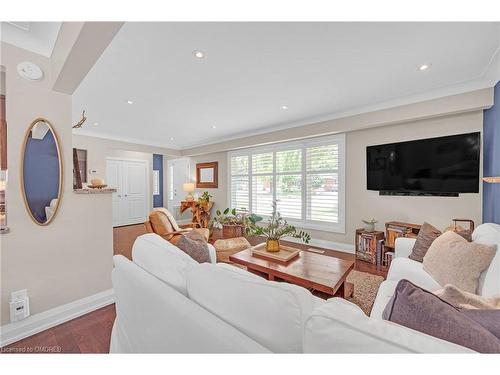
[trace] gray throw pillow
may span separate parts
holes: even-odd
[[[176,244],[176,246],[189,255],[195,260],[200,263],[204,263],[206,262],[210,263],[210,258],[208,246],[206,241],[198,239],[194,239],[187,235],[183,235]]]
[[[412,252],[409,256],[410,259],[420,262],[424,262],[423,261],[424,256],[434,240],[442,234],[441,231],[430,224],[425,221],[419,232],[415,243],[413,247]]]
[[[397,285],[394,294],[383,312],[383,319],[390,321],[409,328],[471,349],[481,353],[500,353],[500,340],[484,326],[433,294],[413,284],[407,280],[401,280]]]

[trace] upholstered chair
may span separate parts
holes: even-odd
[[[209,230],[206,228],[180,228],[172,214],[164,207],[154,208],[149,215],[149,219],[144,224],[148,233],[155,233],[159,235],[175,245],[181,236],[193,230],[198,232],[203,235],[207,242],[209,238]]]

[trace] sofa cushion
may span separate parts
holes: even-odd
[[[495,256],[487,270],[482,273],[479,281],[478,294],[479,294],[485,297],[500,297],[500,224],[486,223],[478,226],[473,233],[472,237],[474,242],[477,243],[496,246],[497,250]]]
[[[423,264],[407,258],[396,258],[392,260],[389,271],[387,276],[387,280],[399,281],[403,279],[406,279],[427,290],[434,291],[442,288],[442,286],[427,273],[423,268]]]
[[[186,273],[188,269],[199,264],[188,255],[178,248],[158,235],[153,233],[149,233],[138,237],[133,244],[132,253],[133,262],[145,270],[185,295],[187,295],[186,284]]]
[[[433,241],[441,235],[441,231],[428,223],[424,222],[419,232],[414,245],[412,249],[412,253],[408,257],[414,261],[423,262],[423,258],[431,245]]]
[[[485,245],[473,242],[470,243],[459,235],[453,232],[446,232],[434,241],[424,257],[423,268],[427,272],[441,285],[452,284],[461,289],[468,292],[476,293],[478,289],[480,274],[488,268],[495,255],[496,249],[494,246]]]
[[[383,318],[390,321],[432,336],[461,345],[482,353],[500,353],[500,340],[484,327],[432,293],[425,290],[413,284],[407,280],[401,280],[398,284],[394,294],[383,313]]]
[[[430,336],[384,320],[370,318],[357,306],[341,298],[332,298],[313,311],[306,323],[304,337],[304,352],[309,353],[469,353],[470,349],[448,342]]]
[[[387,304],[392,297],[396,288],[398,281],[390,280],[386,280],[380,284],[370,315],[371,318],[382,319],[382,315],[385,308]]]
[[[308,290],[292,284],[272,282],[233,266],[225,264],[216,265],[204,263],[188,271],[187,282],[188,297],[209,311],[238,329],[273,352],[292,353],[302,352],[302,343],[303,329],[305,321],[314,308],[324,302],[311,294]]]

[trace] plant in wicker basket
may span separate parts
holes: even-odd
[[[250,220],[250,224],[248,228],[247,234],[267,237],[266,238],[266,250],[270,252],[275,252],[279,251],[279,239],[286,237],[291,237],[301,239],[304,243],[309,243],[311,236],[307,233],[303,231],[297,231],[297,229],[286,221],[277,210],[277,202],[273,200],[273,210],[272,215],[266,226],[258,225]]]
[[[217,210],[216,215],[210,224],[210,228],[215,237],[230,238],[243,236],[246,234],[251,223],[255,223],[263,219],[256,215],[243,212],[239,212],[234,208],[227,208],[223,211]]]

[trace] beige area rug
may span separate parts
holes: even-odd
[[[347,281],[354,284],[354,291],[352,297],[348,298],[349,301],[354,303],[357,305],[369,316],[371,311],[380,285],[385,279],[381,276],[374,275],[364,272],[353,270],[347,277]]]

